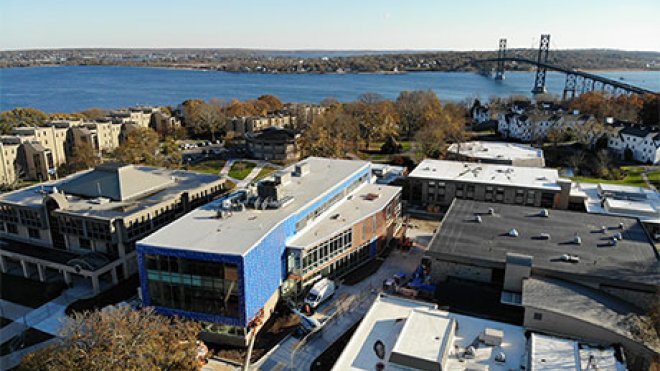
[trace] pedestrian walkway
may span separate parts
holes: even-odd
[[[32,308],[11,302],[6,300],[0,299],[0,316],[14,321],[21,317],[25,316],[28,313],[34,309]]]

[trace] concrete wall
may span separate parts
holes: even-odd
[[[492,276],[493,272],[492,269],[444,261],[436,259],[432,263],[432,268],[431,275],[435,281],[445,281],[450,276],[475,281],[489,283],[492,281]]]

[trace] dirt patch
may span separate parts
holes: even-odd
[[[253,349],[251,359],[251,364],[257,361],[293,331],[300,322],[300,318],[296,315],[292,313],[275,314],[269,319],[261,330],[257,335]],[[239,363],[243,363],[247,354],[246,348],[217,344],[208,344],[209,348],[220,358],[225,359]]]

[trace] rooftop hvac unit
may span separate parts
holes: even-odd
[[[508,236],[513,237],[517,237],[519,236],[519,232],[514,228],[510,230],[507,234]]]
[[[621,222],[619,224],[619,229],[623,230],[624,228],[624,224],[625,223]]]
[[[541,233],[538,237],[538,239],[543,240],[550,240],[551,238],[550,234],[548,233]]]
[[[573,239],[573,243],[577,245],[581,245],[582,241],[581,242],[581,237],[577,235],[575,235]]]
[[[606,233],[607,231],[607,227],[605,226],[601,226],[601,231],[602,233]]]
[[[545,218],[549,217],[549,211],[546,209],[542,209],[539,214],[540,217],[545,217]]]
[[[494,207],[493,209],[492,207],[488,209],[488,214],[490,215],[494,215],[495,209],[494,211]]]
[[[474,222],[481,223],[482,223],[482,219],[480,215],[476,215],[474,220],[476,221]]]

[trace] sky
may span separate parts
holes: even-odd
[[[378,50],[496,50],[499,38],[507,37],[509,47],[536,47],[540,33],[550,33],[552,49],[601,48],[632,50],[660,51],[660,0],[472,0],[324,0],[82,0],[0,0],[0,50],[52,48],[81,48],[104,47],[131,48],[208,48]]]

